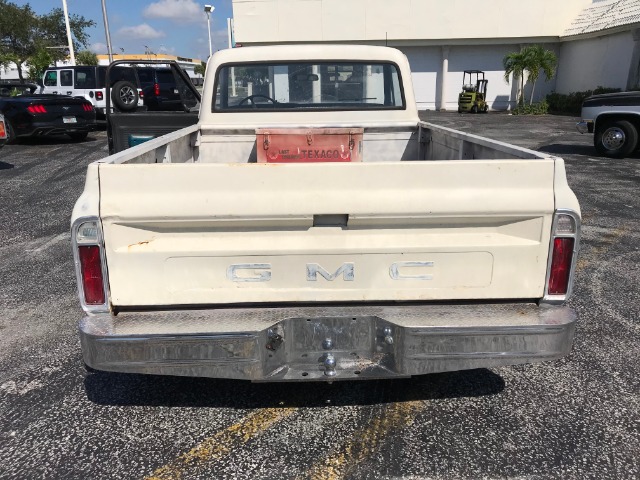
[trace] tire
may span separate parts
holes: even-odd
[[[477,114],[479,110],[478,111],[478,107],[477,105],[473,105],[471,109],[471,113],[476,114]]]
[[[113,103],[119,110],[127,112],[137,109],[138,97],[137,87],[132,83],[128,81],[118,81],[113,86],[111,94]]]
[[[458,114],[461,114],[462,113],[462,109],[460,108],[458,108],[457,112],[458,110]]]
[[[488,113],[488,110],[489,108],[487,104],[485,104],[482,110],[482,113],[486,113],[484,114]]]
[[[6,134],[7,134],[6,144],[12,144],[16,142],[16,138],[15,132],[9,120],[5,117]]]
[[[594,137],[594,145],[596,149],[601,155],[612,158],[623,158],[633,152],[638,144],[638,132],[633,124],[625,120],[609,121],[598,128]]]
[[[75,133],[70,133],[66,134],[71,138],[71,140],[75,142],[79,142],[84,140],[88,137],[88,132],[73,132]]]

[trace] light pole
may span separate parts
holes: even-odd
[[[71,34],[67,5],[67,0],[62,0],[63,5],[63,9],[65,20],[67,37],[68,41],[68,45],[70,56],[70,61],[72,66],[75,65],[75,58]]]
[[[105,0],[102,0],[102,8],[104,25],[106,37],[107,47],[109,58],[109,63],[113,62],[113,54],[112,50],[110,34],[109,29],[108,19],[106,7]]]
[[[211,5],[204,5],[204,10],[207,15],[208,31],[209,42],[209,46],[210,58],[212,55],[212,43],[211,36],[210,19],[210,15],[215,9],[216,8]]]

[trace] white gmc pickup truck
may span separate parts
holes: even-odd
[[[79,325],[84,362],[95,370],[271,381],[304,381],[383,378],[542,361],[562,357],[571,350],[576,320],[575,312],[564,304],[571,292],[580,232],[579,204],[568,186],[562,159],[419,121],[408,62],[402,52],[386,47],[307,45],[241,48],[217,52],[209,61],[197,124],[160,136],[172,118],[113,112],[109,129],[111,147],[148,140],[89,165],[84,192],[75,205],[71,227],[80,298],[85,314]]]

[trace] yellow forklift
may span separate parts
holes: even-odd
[[[459,95],[458,104],[458,113],[466,112],[475,113],[486,113],[489,109],[486,99],[487,83],[489,82],[485,78],[485,72],[477,70],[465,70],[463,74],[463,80],[462,91]]]

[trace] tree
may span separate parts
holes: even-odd
[[[523,94],[524,96],[524,73],[527,67],[527,60],[522,51],[518,52],[513,52],[506,55],[503,59],[503,64],[505,71],[504,77],[506,82],[509,83],[509,78],[512,73],[515,80],[520,78],[520,89],[518,99],[518,103],[520,104],[524,103]]]
[[[38,62],[44,58],[42,50],[48,50],[52,61],[63,59],[66,55],[65,49],[53,48],[67,44],[66,28],[62,9],[56,8],[46,15],[36,15],[29,5],[19,6],[6,0],[0,0],[0,61],[8,58],[17,65],[19,78],[23,82],[22,66],[35,58]],[[96,24],[91,20],[87,20],[82,16],[70,15],[70,27],[73,37],[74,50],[87,45],[89,38],[85,30]]]
[[[77,65],[84,65],[93,66],[98,65],[98,58],[96,54],[88,50],[84,50],[78,52],[75,57]]]
[[[24,81],[21,68],[26,59],[35,54],[37,49],[34,40],[33,35],[36,29],[37,19],[35,13],[28,4],[22,7],[7,2],[7,0],[0,0],[0,56],[6,62],[15,62],[18,68],[19,80]]]
[[[194,71],[195,74],[204,76],[205,74],[206,68],[206,64],[205,62],[201,62],[201,64],[195,66]]]
[[[511,73],[516,78],[520,78],[520,91],[518,103],[524,104],[524,72],[528,73],[528,78],[532,83],[532,88],[530,102],[532,105],[536,82],[542,69],[546,77],[546,81],[552,79],[555,74],[555,68],[557,64],[557,57],[552,51],[544,49],[541,45],[531,45],[525,47],[519,52],[508,53],[503,60],[503,65],[505,69],[505,73],[504,78],[508,84]]]
[[[529,73],[529,79],[532,83],[532,87],[530,101],[530,106],[533,102],[534,92],[537,79],[539,78],[540,70],[544,72],[547,81],[552,79],[555,75],[555,68],[557,64],[557,58],[554,52],[545,49],[540,45],[531,46],[525,47],[524,52],[527,59],[527,70]]]
[[[49,50],[43,48],[39,48],[34,54],[29,57],[28,64],[28,75],[29,79],[35,82],[41,79],[43,75],[45,70],[50,66],[53,61]]]

